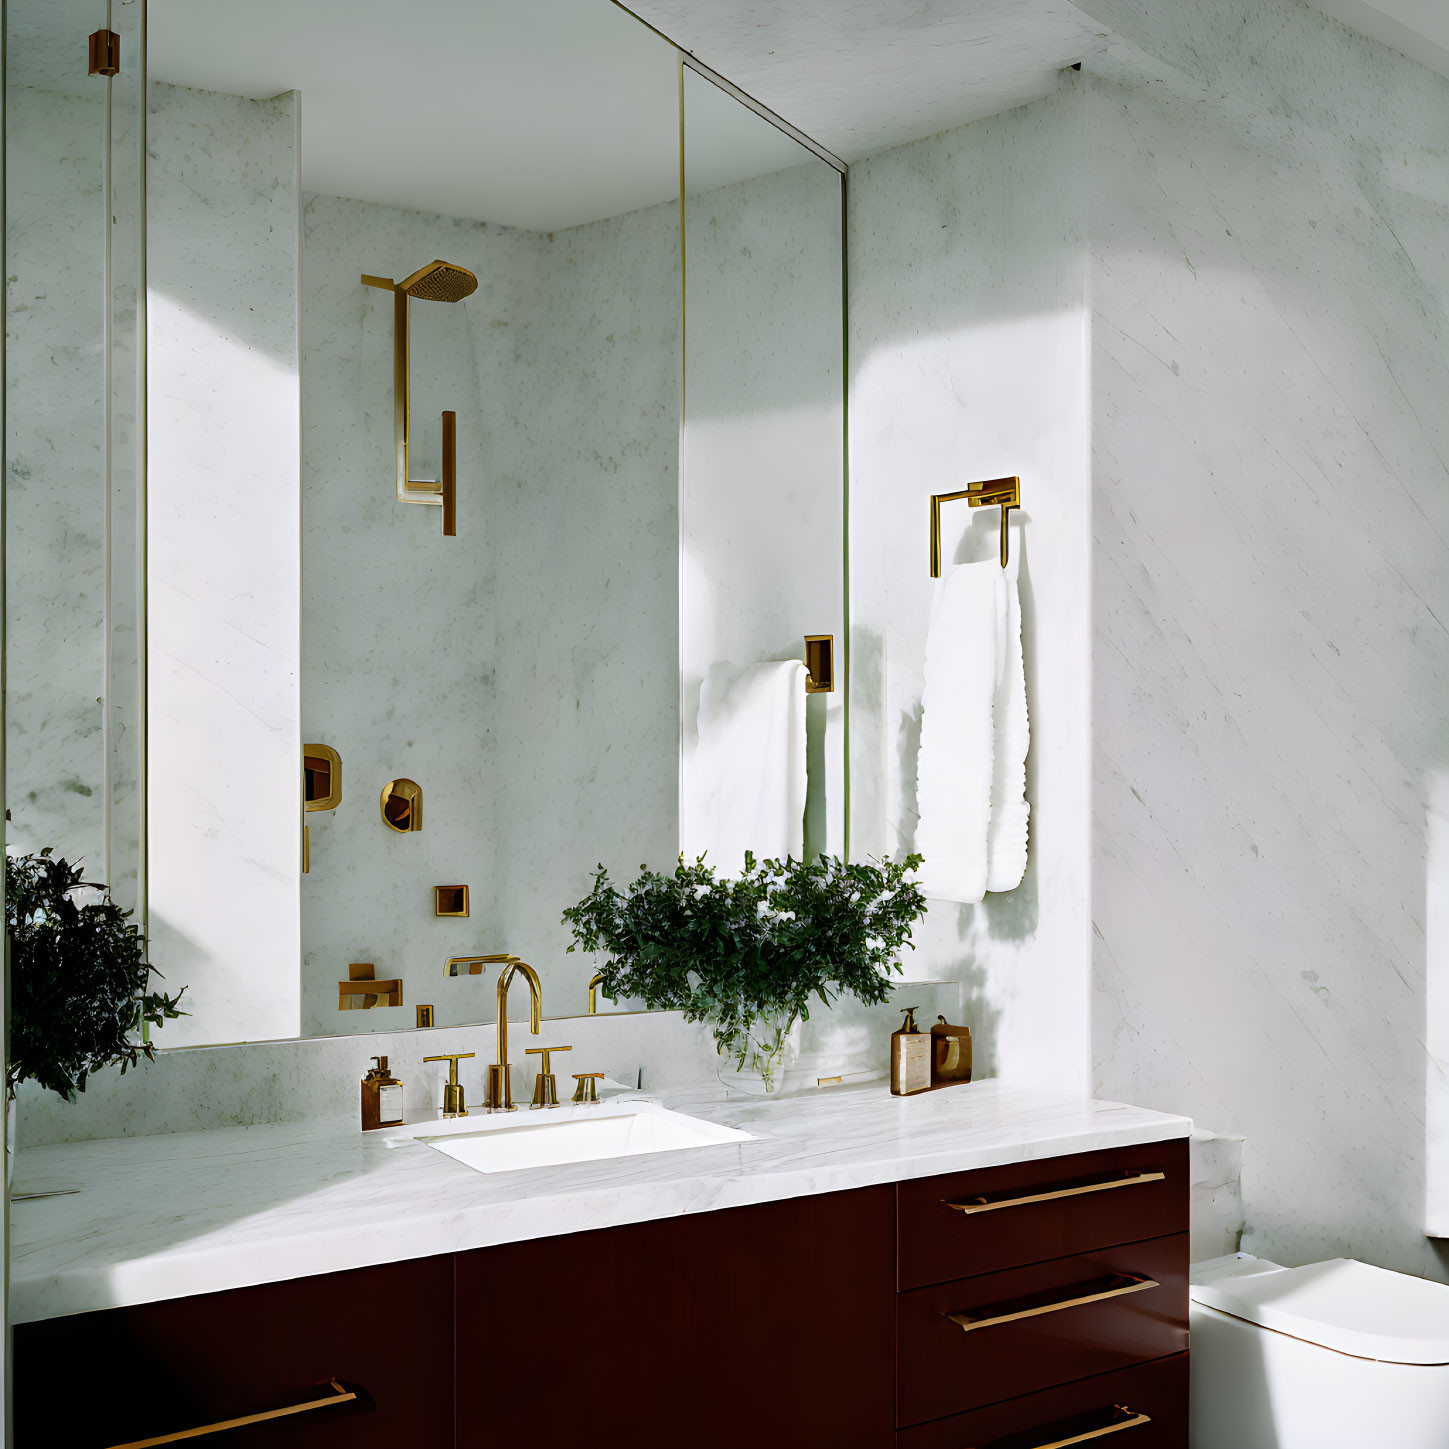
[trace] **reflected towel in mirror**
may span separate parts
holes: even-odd
[[[760,858],[804,855],[804,813],[807,793],[806,670],[802,661],[767,661],[747,667],[732,680],[724,680],[716,670],[701,683],[698,722],[698,743],[692,767],[685,854],[692,857],[707,851],[710,863],[729,873],[740,870],[747,849]]]

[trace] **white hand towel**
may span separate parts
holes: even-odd
[[[926,897],[968,903],[981,901],[986,888],[988,865],[987,846],[993,774],[993,703],[997,683],[998,633],[1005,633],[1005,601],[1000,566],[992,561],[953,567],[936,585],[925,654],[922,726],[917,775],[918,824],[915,849],[925,857],[919,881]]]
[[[798,661],[774,661],[747,666],[728,686],[711,677],[701,684],[697,747],[691,773],[694,779],[686,854],[692,856],[707,852],[709,862],[727,873],[742,870],[746,849],[759,858],[803,857],[807,772],[805,665]]]
[[[994,759],[990,825],[987,842],[988,863],[986,889],[992,892],[1011,891],[1021,884],[1027,863],[1029,804],[1025,797],[1025,764],[1029,747],[1029,718],[1023,658],[1018,573],[1021,544],[1019,530],[1013,526],[1007,570],[1001,571],[1005,601],[1004,648],[999,657],[993,712]]]
[[[1025,766],[1029,737],[1018,583],[1020,535],[1013,527],[1008,569],[993,560],[958,566],[937,583],[926,647],[922,726],[917,777],[918,826],[915,847],[925,858],[919,882],[927,897],[964,903],[980,902],[986,891],[1010,891],[1020,884],[1026,867],[1029,805],[1025,798]]]

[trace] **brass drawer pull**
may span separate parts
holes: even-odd
[[[1018,1436],[996,1441],[984,1449],[1005,1449],[1008,1444],[1014,1449],[1065,1449],[1070,1446],[1084,1443],[1152,1423],[1150,1416],[1132,1410],[1124,1405],[1117,1405],[1113,1409],[1114,1413],[1128,1416],[1103,1425],[1070,1434],[1066,1437],[1038,1441],[1028,1444]],[[1045,1432],[1061,1432],[1049,1429]]]
[[[987,1306],[973,1313],[949,1312],[943,1315],[965,1330],[969,1331],[1060,1311],[1091,1303],[1104,1301],[1159,1287],[1159,1282],[1150,1278],[1121,1275],[1113,1276],[1079,1285],[1071,1297],[1044,1299],[1040,1293]]]
[[[1032,1193],[1007,1195],[1000,1193],[989,1193],[971,1197],[960,1201],[946,1201],[945,1206],[968,1215],[1095,1193],[1120,1188],[1167,1180],[1163,1171],[1146,1171],[1128,1170],[1106,1176],[1081,1180]]]
[[[335,1392],[325,1397],[299,1404],[222,1421],[158,1436],[111,1446],[111,1449],[143,1449],[219,1433],[235,1428],[341,1404],[356,1400],[358,1395],[333,1379],[330,1385]]]

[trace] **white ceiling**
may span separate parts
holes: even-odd
[[[1308,0],[1319,9],[1380,42],[1399,50],[1428,67],[1449,77],[1449,0]]]
[[[637,14],[846,161],[1022,104],[1052,90],[1062,70],[1104,44],[1107,31],[1064,0],[741,0],[629,0]]]
[[[308,190],[548,231],[643,207],[678,194],[677,76],[673,48],[605,0],[298,0],[148,0],[150,75],[154,80],[260,98],[295,89],[301,92],[303,185]]]

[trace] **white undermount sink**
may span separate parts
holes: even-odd
[[[511,1114],[478,1115],[411,1129],[410,1136],[480,1172],[495,1172],[628,1157],[750,1140],[751,1134],[675,1112],[650,1101],[633,1100],[592,1105],[572,1105],[534,1111],[524,1107]]]

